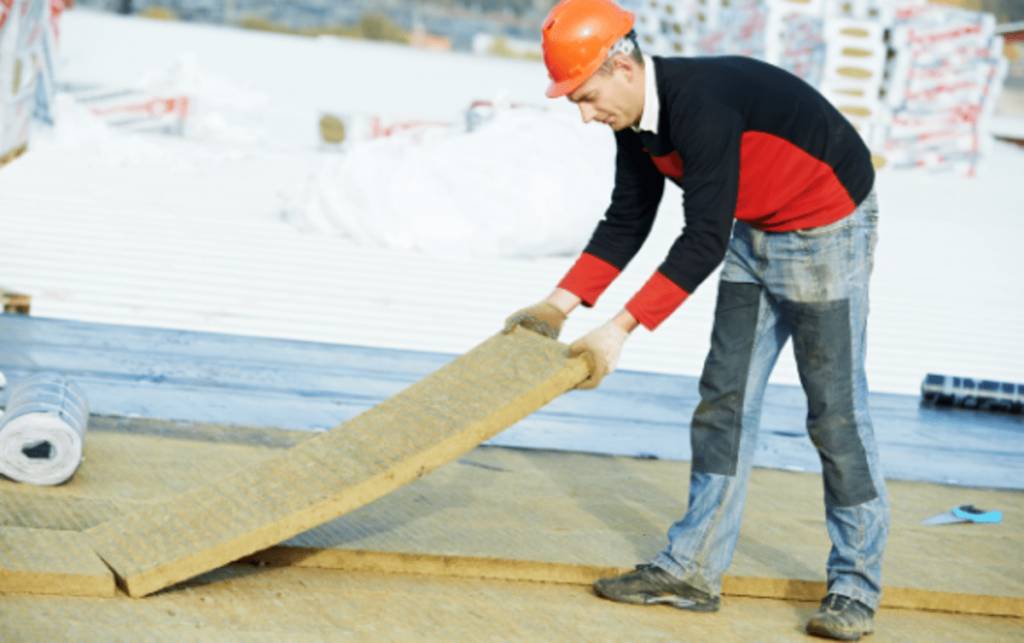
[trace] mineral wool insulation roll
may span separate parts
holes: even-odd
[[[74,474],[82,460],[83,447],[89,412],[87,401],[80,387],[65,377],[52,374],[40,374],[19,382],[12,387],[6,410],[0,418],[0,474],[17,481],[41,485],[55,485],[66,481]]]

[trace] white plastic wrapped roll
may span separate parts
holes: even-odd
[[[66,481],[74,474],[82,461],[83,447],[89,412],[87,403],[81,389],[71,381],[60,376],[45,374],[24,380],[12,388],[6,411],[0,418],[0,474],[17,481],[40,485],[55,485]]]

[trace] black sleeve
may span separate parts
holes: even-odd
[[[693,105],[683,113],[672,115],[673,145],[681,155],[684,173],[682,182],[685,225],[681,236],[675,241],[659,271],[688,293],[692,293],[723,260],[731,234],[737,201],[740,161],[740,146],[744,125],[742,115],[734,108],[706,102]]]
[[[615,181],[610,204],[603,219],[597,226],[584,252],[591,254],[607,262],[620,270],[624,269],[640,249],[650,233],[664,189],[665,178],[658,170],[642,146],[638,134],[628,129],[615,133],[617,147]]]

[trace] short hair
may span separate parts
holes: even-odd
[[[612,71],[612,59],[619,54],[626,54],[642,67],[644,64],[643,55],[637,40],[637,35],[635,31],[631,30],[611,47],[607,58],[598,69],[598,73],[607,74]]]

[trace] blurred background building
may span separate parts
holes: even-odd
[[[116,12],[212,23],[223,23],[258,29],[311,34],[332,34],[381,40],[389,40],[433,48],[443,45],[454,50],[517,56],[539,56],[539,24],[552,3],[539,0],[490,0],[471,2],[451,0],[292,0],[285,2],[266,0],[86,0],[79,5]]]

